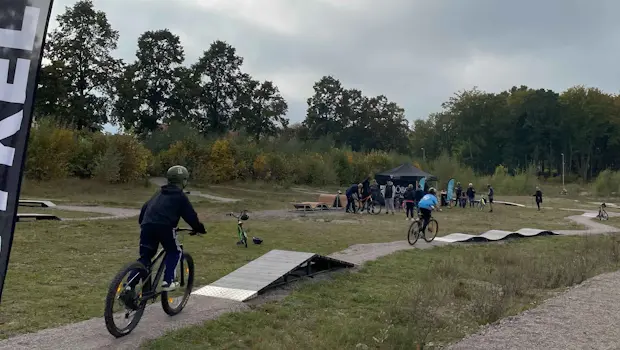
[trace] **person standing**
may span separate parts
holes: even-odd
[[[541,210],[541,206],[540,205],[543,201],[542,195],[543,197],[542,191],[541,191],[539,186],[537,186],[536,189],[535,194],[533,195],[535,198],[536,204],[539,211]]]
[[[395,191],[394,186],[392,181],[388,181],[386,185],[384,193],[385,193],[384,198],[385,199],[386,213],[387,214],[391,211],[393,216],[395,214],[394,201],[394,197]]]
[[[423,188],[418,184],[417,189],[415,192],[414,197],[414,206],[418,215],[420,214],[419,207],[418,205],[420,200],[423,198],[426,193],[425,192]]]
[[[353,184],[352,186],[348,188],[345,194],[346,194],[347,201],[346,212],[348,212],[355,213],[356,211],[355,200],[357,197],[362,184]]]
[[[455,201],[457,206],[461,206],[461,197],[463,190],[460,182],[457,182],[455,189]]]
[[[488,200],[490,209],[489,212],[493,212],[493,204],[494,190],[490,184],[487,185],[488,191]]]
[[[409,184],[404,194],[404,200],[406,207],[406,220],[413,220],[414,218],[414,209],[415,193],[413,189],[413,185]]]
[[[472,183],[469,183],[468,188],[466,192],[469,202],[469,206],[472,207],[474,207],[475,201],[475,194],[476,192],[474,188]]]

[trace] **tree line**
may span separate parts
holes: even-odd
[[[430,159],[446,154],[482,174],[490,174],[500,164],[515,172],[534,166],[543,175],[559,175],[564,158],[565,171],[589,179],[605,169],[618,169],[617,155],[620,147],[620,97],[594,88],[574,86],[561,93],[522,86],[498,93],[485,92],[476,88],[458,92],[441,106],[441,111],[409,124],[403,108],[383,95],[370,97],[359,90],[347,88],[334,76],[324,76],[313,85],[314,93],[307,99],[307,112],[303,122],[291,125],[287,117],[288,105],[274,82],[257,80],[243,70],[243,59],[232,46],[221,40],[214,41],[193,64],[186,65],[184,50],[179,37],[166,29],[145,32],[138,39],[135,61],[126,62],[113,56],[120,35],[108,21],[105,13],[96,9],[91,0],[80,0],[57,17],[58,27],[49,34],[37,95],[36,118],[50,119],[75,129],[97,131],[107,122],[118,123],[127,132],[144,139],[164,125],[176,122],[185,123],[204,135],[222,135],[232,131],[241,131],[255,142],[272,137],[292,137],[305,141],[328,139],[334,146],[359,151],[379,150]]]

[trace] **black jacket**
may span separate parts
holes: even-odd
[[[163,226],[172,229],[177,227],[181,218],[189,224],[193,230],[199,233],[206,233],[205,227],[199,220],[198,216],[188,198],[182,189],[174,185],[165,185],[149,200],[142,207],[139,218],[139,222],[140,226],[151,225]]]
[[[425,193],[425,191],[421,189],[417,189],[414,194],[414,198],[416,202],[418,202],[424,197]]]
[[[412,189],[407,188],[405,192],[403,198],[406,200],[411,200],[411,201],[415,200],[415,191]]]
[[[383,196],[387,199],[395,197],[394,196],[394,186],[392,185],[386,185],[385,190],[385,196]]]
[[[472,198],[476,197],[475,196],[476,191],[475,190],[473,187],[469,187],[466,192],[467,193],[467,197]]]

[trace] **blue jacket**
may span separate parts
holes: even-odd
[[[438,207],[438,200],[434,195],[430,194],[426,194],[418,203],[418,207],[422,209],[426,209],[431,210],[433,206]]]

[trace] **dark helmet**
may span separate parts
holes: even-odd
[[[180,186],[183,188],[186,188],[189,177],[189,171],[184,166],[176,165],[171,167],[167,171],[166,176],[168,184],[172,184]]]
[[[260,245],[263,241],[263,240],[257,237],[253,237],[252,240],[254,244]]]
[[[436,193],[436,189],[433,187],[431,187],[428,192],[431,194],[435,195]]]

